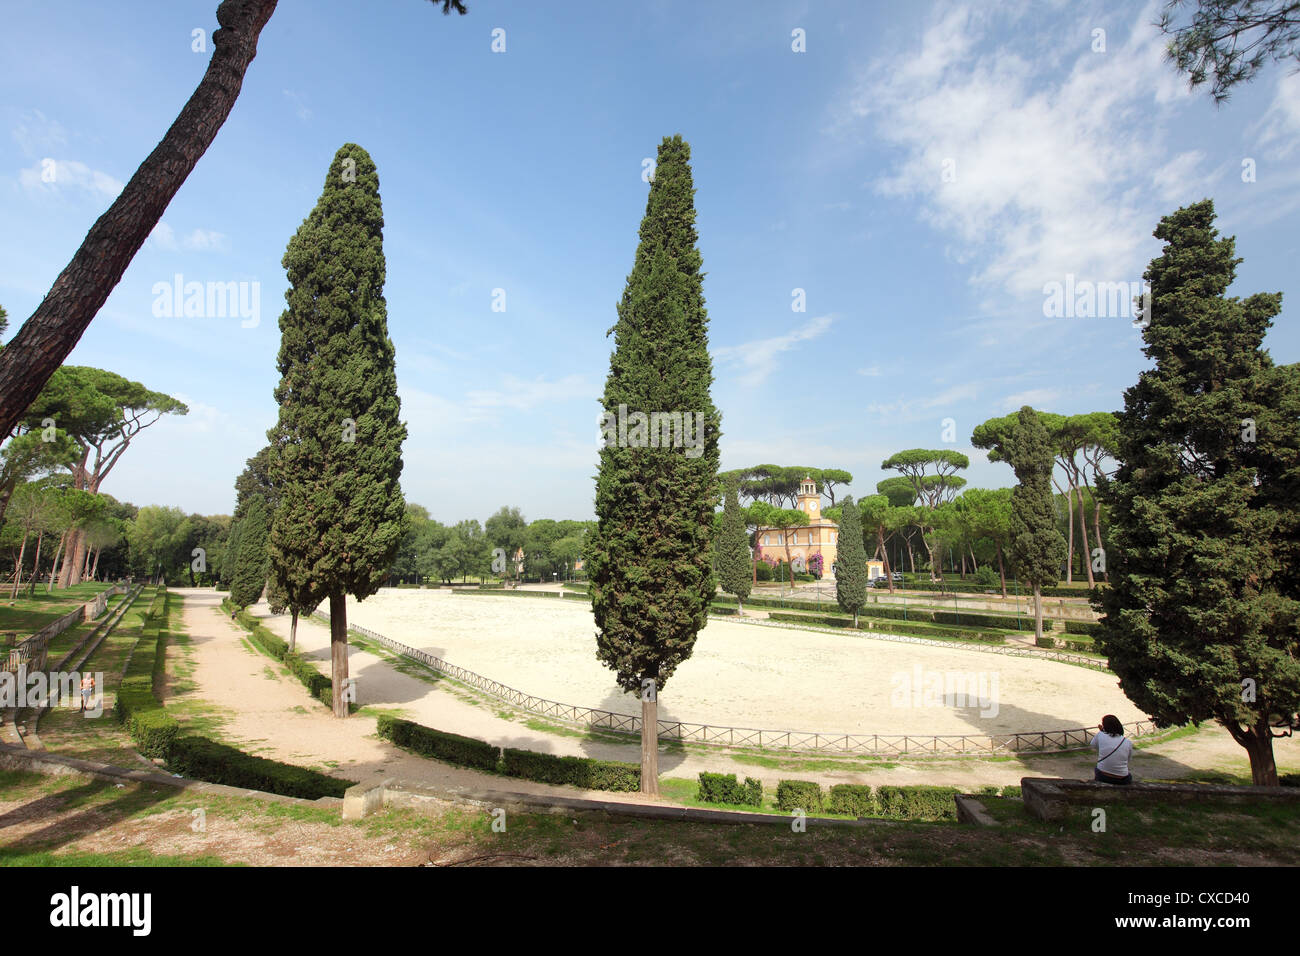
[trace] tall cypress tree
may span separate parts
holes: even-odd
[[[642,694],[642,792],[657,794],[657,696],[679,663],[690,656],[716,590],[710,548],[716,499],[720,416],[709,397],[712,374],[696,227],[689,145],[676,135],[660,144],[634,265],[618,308],[614,347],[603,400],[606,444],[601,450],[595,504],[598,521],[588,547],[592,602],[597,628],[597,656],[613,670],[623,690]],[[677,414],[697,432],[683,446],[667,445],[639,416]]]
[[[268,517],[263,500],[258,496],[250,502],[241,525],[239,545],[231,588],[231,602],[241,609],[256,603],[263,593],[269,567],[268,542]]]
[[[854,615],[854,627],[858,622],[858,614],[866,602],[867,573],[865,549],[862,532],[860,507],[850,495],[843,499],[837,536],[836,579],[836,599],[841,609]]]
[[[402,467],[401,446],[407,432],[399,417],[394,348],[388,336],[384,296],[385,262],[382,245],[383,219],[376,166],[365,149],[349,142],[334,155],[319,202],[290,241],[283,262],[290,284],[280,322],[282,341],[278,359],[281,380],[274,393],[280,407],[278,423],[268,434],[274,450],[268,470],[280,497],[271,528],[272,561],[295,586],[290,598],[307,608],[328,596],[331,620],[331,660],[334,716],[348,716],[343,687],[348,676],[346,594],[363,600],[381,585],[405,530],[406,512],[399,482]]]
[[[1051,474],[1054,464],[1054,451],[1049,433],[1032,407],[1023,405],[1017,416],[1017,423],[1007,440],[1005,454],[1019,481],[1011,497],[1011,556],[1018,578],[1032,585],[1035,607],[1035,638],[1042,638],[1042,588],[1057,585],[1060,578],[1060,567],[1066,556],[1066,543],[1058,528],[1052,495]]]
[[[738,615],[743,615],[743,602],[751,593],[753,573],[748,534],[744,514],[739,504],[738,493],[738,479],[733,478],[727,485],[721,528],[716,546],[718,559],[718,578],[722,590],[736,596],[738,601]]]
[[[1254,784],[1277,785],[1272,739],[1300,728],[1300,407],[1300,366],[1275,366],[1262,342],[1281,306],[1281,293],[1227,297],[1237,267],[1234,238],[1218,238],[1212,201],[1203,200],[1162,219],[1154,234],[1166,244],[1143,276],[1151,287],[1151,322],[1143,331],[1145,355],[1156,363],[1125,394],[1125,408],[1120,416],[1116,474],[1097,489],[1110,510],[1109,584],[1093,602],[1104,614],[1098,641],[1127,696],[1163,725],[1218,720],[1248,753]]]

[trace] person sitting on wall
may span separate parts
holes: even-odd
[[[1125,737],[1122,725],[1115,715],[1107,715],[1102,718],[1099,733],[1092,738],[1089,746],[1099,753],[1094,775],[1094,781],[1118,785],[1126,785],[1132,783],[1133,778],[1129,768],[1129,759],[1133,749],[1132,742]]]

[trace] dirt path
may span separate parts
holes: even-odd
[[[309,697],[301,685],[240,638],[246,633],[217,610],[221,596],[208,590],[181,591],[195,665],[196,696],[217,703],[227,714],[221,732],[261,754],[317,767],[357,781],[388,775],[446,785],[574,794],[579,791],[481,774],[410,755],[375,737],[375,719],[363,713],[339,722]],[[524,725],[529,718],[491,700],[405,673],[394,662],[352,647],[349,658],[350,673],[357,678],[359,703],[401,712],[408,718],[438,729],[536,751],[637,762],[638,745],[593,740],[570,730]],[[811,762],[783,762],[778,758],[666,748],[659,754],[662,775],[692,779],[702,770],[758,777],[770,788],[783,778],[820,779],[823,783],[934,784],[974,788],[985,784],[1014,785],[1026,774],[1087,778],[1093,765],[1086,753],[989,760],[975,758],[917,759],[899,763],[827,758]],[[1195,735],[1142,749],[1135,765],[1140,777],[1181,777],[1203,770],[1245,770],[1245,756],[1224,731],[1212,727]],[[298,648],[328,671],[328,627],[303,619],[298,628]],[[289,617],[269,615],[264,604],[253,609],[273,632],[288,637]],[[1279,740],[1278,757],[1280,766],[1300,766],[1300,748]],[[637,796],[602,793],[602,798],[636,800]]]

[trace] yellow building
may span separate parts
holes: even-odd
[[[832,567],[836,563],[838,527],[837,523],[821,516],[820,495],[812,478],[806,477],[800,485],[796,508],[808,516],[808,525],[788,528],[763,527],[757,528],[757,540],[764,558],[774,560],[789,560],[796,571],[806,570],[810,559],[815,553],[822,556],[823,576],[829,577],[833,575]],[[876,559],[869,559],[867,563],[868,581],[884,574],[884,563]]]

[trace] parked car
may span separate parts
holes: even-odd
[[[890,573],[893,580],[898,583],[903,582],[904,578],[903,572],[899,571],[894,571]]]

